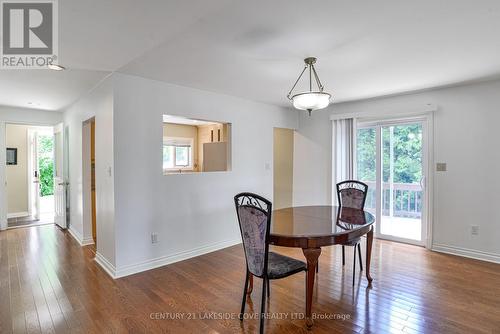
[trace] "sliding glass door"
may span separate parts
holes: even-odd
[[[365,204],[365,210],[375,215],[377,214],[377,181],[377,143],[378,141],[377,137],[378,133],[376,127],[364,127],[362,128],[358,128],[357,133],[356,145],[357,153],[357,179],[367,184],[368,186],[368,192]]]
[[[377,221],[375,232],[378,238],[388,239],[421,245],[425,244],[426,238],[425,205],[427,196],[425,188],[425,178],[426,162],[424,158],[426,155],[425,124],[424,120],[414,120],[410,121],[393,121],[362,123],[358,125],[356,147],[357,167],[356,171],[358,179],[368,184],[369,191],[365,208],[376,215]]]

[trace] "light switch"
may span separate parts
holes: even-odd
[[[447,171],[447,164],[445,163],[436,163],[436,171],[441,172]]]

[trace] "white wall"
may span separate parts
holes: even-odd
[[[115,73],[114,124],[115,201],[116,237],[116,275],[119,276],[142,270],[240,242],[239,231],[235,215],[233,197],[240,191],[254,191],[272,199],[273,185],[273,127],[297,128],[297,117],[295,111],[253,102],[237,98]],[[162,114],[177,115],[199,119],[213,119],[232,123],[232,171],[226,172],[162,175]],[[158,233],[158,244],[151,244],[152,232]]]
[[[82,139],[83,122],[95,116],[96,158],[96,225],[98,242],[97,247],[98,257],[107,264],[107,269],[113,268],[115,264],[115,238],[113,160],[113,77],[108,77],[89,93],[67,109],[64,113],[64,120],[69,138],[69,175],[70,221],[70,231],[77,240],[83,244],[93,243],[90,218],[83,220],[83,208]]]
[[[37,125],[54,125],[62,121],[63,116],[62,113],[57,112],[32,109],[28,109],[4,106],[0,106],[0,152],[6,152],[5,137],[6,123],[15,123]],[[0,230],[7,228],[7,220],[6,195],[5,182],[6,182],[5,171],[6,159],[5,154],[0,154],[0,185],[1,189],[0,194]]]
[[[489,82],[404,95],[333,105],[326,111],[315,113],[310,117],[300,112],[299,127],[295,145],[294,201],[296,205],[305,204],[331,204],[331,122],[329,118],[332,113],[346,113],[369,112],[375,114],[400,113],[406,110],[413,111],[424,108],[428,103],[435,104],[438,108],[434,116],[434,162],[447,162],[448,172],[434,173],[434,230],[433,247],[437,250],[500,262],[500,211],[496,209],[500,199],[500,180],[497,176],[500,166],[500,151],[498,147],[498,124],[500,124],[500,81]],[[480,225],[480,232],[478,236],[470,236],[470,225]]]

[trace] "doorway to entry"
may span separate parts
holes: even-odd
[[[293,170],[294,148],[294,137],[295,131],[291,129],[281,128],[274,128],[273,135],[273,209],[279,209],[293,206]]]
[[[54,223],[54,143],[53,127],[44,126],[34,126],[22,124],[6,124],[6,140],[7,152],[13,152],[8,159],[6,168],[8,227],[12,228],[40,224],[49,224]]]
[[[426,183],[428,141],[426,119],[408,119],[406,120],[390,120],[374,122],[358,122],[356,137],[356,168],[357,178],[370,186],[365,208],[376,216],[375,237],[419,245],[425,245],[427,240],[427,213],[428,194]]]

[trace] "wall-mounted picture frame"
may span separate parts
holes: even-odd
[[[17,148],[7,148],[6,151],[6,161],[7,165],[17,165]]]

